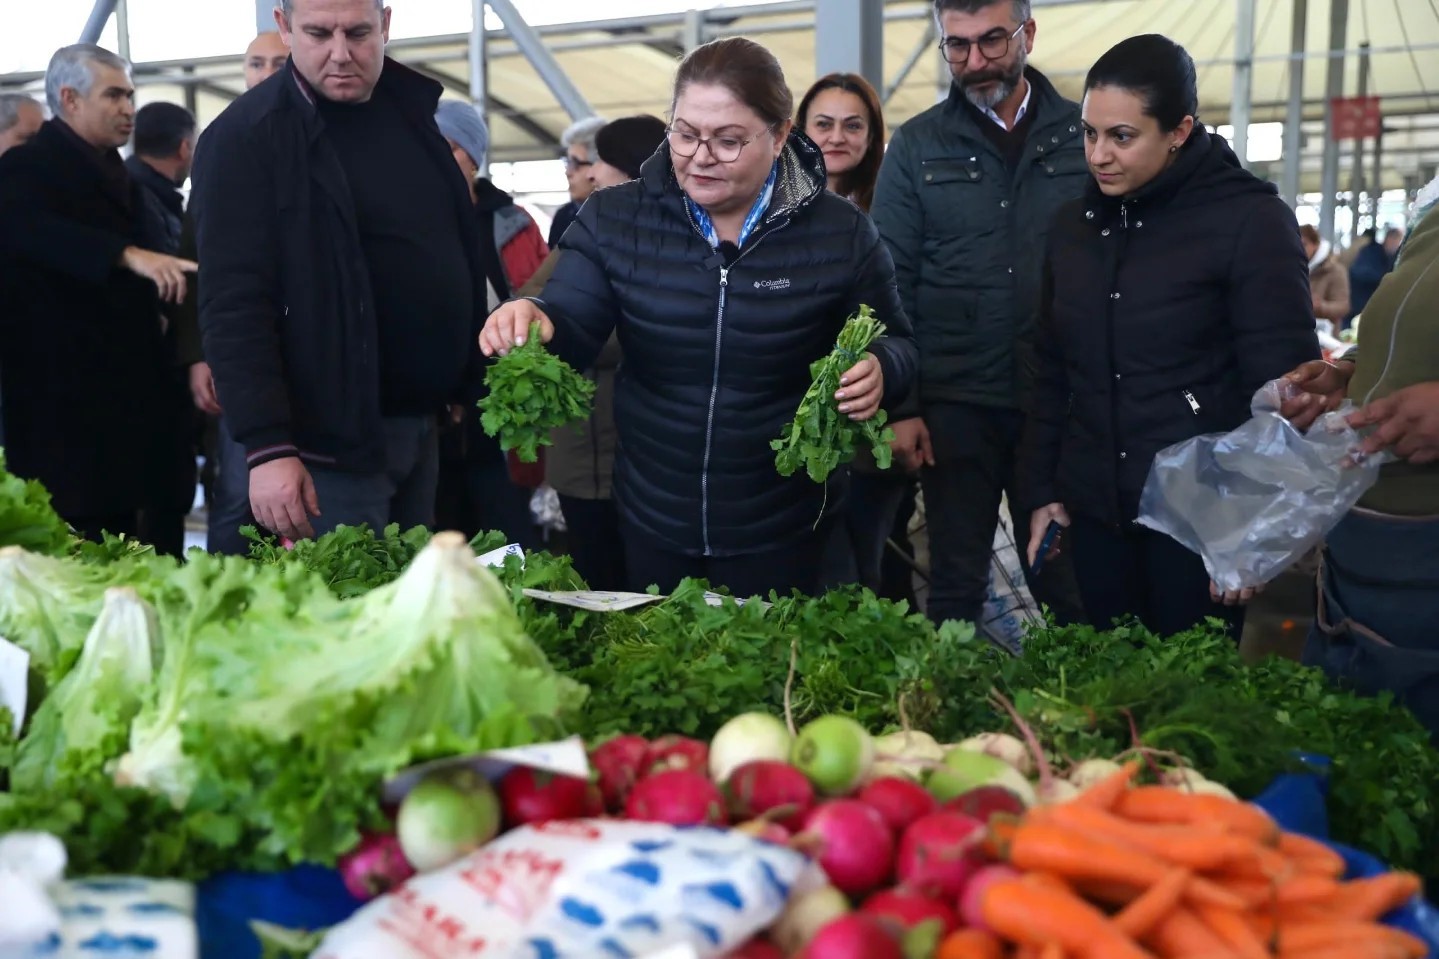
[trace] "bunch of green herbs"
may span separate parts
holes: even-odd
[[[537,462],[539,447],[551,445],[551,429],[590,417],[596,385],[546,349],[542,342],[538,324],[533,324],[528,339],[491,363],[484,379],[488,394],[477,403],[482,412],[481,425],[489,436],[498,438],[502,449],[515,451],[521,463]]]

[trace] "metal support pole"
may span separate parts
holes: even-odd
[[[78,42],[94,44],[98,42],[111,15],[114,11],[116,6],[116,0],[96,0],[82,31]]]
[[[1304,99],[1304,59],[1297,56],[1289,62],[1289,93],[1283,137],[1283,154],[1282,195],[1291,208],[1297,208],[1300,191],[1303,138],[1302,127]],[[1307,36],[1307,0],[1294,0],[1291,40],[1291,50],[1296,55],[1304,53]]]
[[[708,41],[705,18],[703,11],[696,9],[686,10],[682,31],[682,45],[686,54]]]
[[[486,0],[472,0],[472,27],[469,45],[469,92],[471,101],[474,106],[488,122],[487,110],[488,102],[488,73],[487,40],[485,23],[486,11]],[[481,158],[475,158],[481,160],[479,172],[481,176],[488,176],[488,156]]]
[[[1380,226],[1380,205],[1382,200],[1384,189],[1383,151],[1384,129],[1381,121],[1380,130],[1374,141],[1373,172],[1371,199],[1371,206],[1373,218],[1373,224],[1376,228]]]
[[[185,82],[184,91],[185,108],[194,116],[198,117],[198,88],[194,82]],[[187,65],[181,69],[187,79],[195,77],[195,68],[191,65]]]
[[[1360,218],[1365,205],[1361,200],[1366,192],[1365,163],[1365,151],[1366,145],[1364,137],[1356,137],[1354,141],[1353,160],[1351,174],[1351,202],[1353,213],[1350,235],[1350,242],[1361,233]],[[1362,99],[1368,95],[1370,63],[1370,46],[1367,40],[1360,43],[1357,96]]]
[[[1339,142],[1332,137],[1334,117],[1333,101],[1344,93],[1344,58],[1349,4],[1347,0],[1330,0],[1330,58],[1327,66],[1325,116],[1325,139],[1321,177],[1321,191],[1322,195],[1319,226],[1320,235],[1333,242],[1335,238],[1335,215],[1338,196],[1339,170]]]
[[[859,73],[877,89],[884,89],[883,62],[884,0],[815,0],[814,33],[816,71],[820,76],[835,72]]]
[[[255,5],[257,33],[277,32],[278,28],[275,19],[274,13],[279,4],[276,0],[254,0]]]
[[[1256,0],[1236,0],[1235,57],[1233,80],[1233,90],[1230,117],[1233,128],[1233,148],[1243,166],[1249,168],[1248,153],[1249,126],[1252,113],[1252,81],[1255,35],[1255,12]]]
[[[882,91],[882,103],[887,106],[898,89],[902,87],[925,54],[935,55],[935,45],[937,41],[937,27],[933,20],[930,20],[916,45],[907,56],[896,75]]]
[[[537,32],[524,20],[511,0],[490,0],[489,6],[502,22],[513,40],[571,118],[576,121],[593,115],[593,110],[547,48]]]
[[[131,50],[127,0],[116,0],[115,11],[117,34],[117,54],[127,62],[131,62]]]

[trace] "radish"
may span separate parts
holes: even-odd
[[[862,802],[876,809],[896,835],[900,834],[914,821],[937,810],[939,804],[930,793],[913,780],[901,777],[885,777],[872,780],[862,789],[857,798]]]
[[[743,764],[735,770],[724,785],[730,815],[736,819],[752,819],[773,811],[783,814],[775,817],[777,822],[792,830],[799,828],[814,803],[814,791],[808,779],[792,766],[777,760],[759,760]]]
[[[974,818],[955,812],[941,811],[919,819],[906,830],[901,839],[896,867],[899,880],[923,893],[953,901],[971,875],[983,865],[983,853],[980,844],[986,832],[984,825]]]
[[[605,808],[612,812],[621,812],[630,791],[641,776],[650,744],[643,736],[623,735],[609,740],[593,749],[590,754],[591,763],[598,774],[599,787],[602,794]]]
[[[772,943],[757,938],[751,940],[725,955],[724,959],[786,959],[785,953]]]
[[[959,919],[955,909],[937,900],[929,898],[910,888],[901,887],[875,893],[864,902],[859,911],[863,914],[891,918],[898,922],[907,930],[927,921],[936,920],[940,923],[942,934],[947,934],[959,926]]]
[[[777,823],[761,819],[756,819],[740,824],[732,829],[763,841],[778,845],[788,845],[793,837],[792,831]]]
[[[346,888],[357,900],[368,901],[397,887],[414,874],[414,870],[402,851],[398,838],[391,834],[366,834],[356,848],[339,860],[338,868]]]
[[[583,818],[588,815],[590,807],[590,785],[587,780],[575,777],[559,775],[526,767],[516,767],[501,779],[499,789],[505,821],[510,828],[528,824],[537,824],[551,821]]]
[[[980,786],[995,785],[1011,790],[1028,806],[1035,805],[1036,798],[1033,787],[1026,778],[1010,765],[999,759],[985,754],[957,748],[946,754],[943,767],[932,772],[926,782],[926,787],[943,803]]]
[[[762,760],[788,761],[794,738],[782,720],[765,713],[751,712],[734,717],[724,724],[712,739],[709,748],[709,773],[715,782],[722,783],[729,779],[735,769],[750,762]]]
[[[877,918],[860,914],[852,914],[833,921],[820,930],[800,954],[801,959],[904,959],[904,953],[899,943]]]
[[[791,763],[807,776],[821,794],[832,796],[848,795],[869,777],[875,754],[873,738],[857,723],[846,717],[832,715],[821,717],[807,724],[796,739],[791,755]]]
[[[500,802],[489,783],[472,769],[458,769],[423,779],[403,798],[397,818],[397,836],[406,859],[419,873],[433,870],[454,862],[488,842],[498,833],[501,820]]]
[[[984,754],[999,759],[1013,767],[1022,775],[1027,777],[1035,774],[1035,759],[1021,740],[1008,734],[988,732],[976,735],[959,743],[956,748]]]
[[[835,919],[850,914],[849,899],[833,885],[826,885],[800,894],[792,895],[785,908],[770,930],[770,938],[788,956],[794,956],[811,941],[819,931]]]
[[[700,772],[691,770],[672,770],[657,773],[644,779],[631,791],[625,807],[626,818],[636,821],[660,822],[678,826],[695,825],[717,825],[726,823],[724,801],[719,789]]]
[[[1082,791],[1086,790],[1097,783],[1110,778],[1123,770],[1120,764],[1108,759],[1097,758],[1083,761],[1077,764],[1067,777],[1070,782]]]
[[[900,776],[915,780],[922,779],[927,772],[942,762],[946,750],[932,736],[924,732],[911,730],[891,733],[875,740],[876,760],[871,770],[871,778]]]
[[[821,805],[811,812],[804,823],[804,834],[816,835],[823,843],[819,863],[833,885],[847,894],[857,896],[869,892],[883,884],[892,874],[894,862],[894,840],[889,826],[874,808],[855,800],[835,800]]]
[[[1009,865],[995,864],[984,866],[975,871],[963,888],[958,900],[960,918],[966,926],[986,931],[991,931],[983,919],[982,906],[983,898],[989,888],[997,883],[1004,882],[1020,878],[1020,873]]]
[[[1026,807],[1022,799],[1009,789],[999,786],[983,786],[968,791],[942,805],[942,809],[963,813],[985,824],[996,814],[1017,816],[1025,813]]]
[[[708,744],[697,740],[675,735],[668,735],[655,740],[650,745],[644,760],[644,776],[675,770],[690,770],[707,775],[709,758]]]

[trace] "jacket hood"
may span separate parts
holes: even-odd
[[[1332,251],[1332,244],[1327,240],[1321,239],[1318,247],[1314,255],[1309,261],[1309,272],[1312,274],[1319,272],[1328,265]]]
[[[1278,189],[1271,183],[1260,179],[1244,169],[1227,141],[1201,127],[1196,127],[1174,163],[1151,182],[1127,197],[1110,197],[1103,194],[1092,176],[1086,187],[1087,202],[1113,212],[1122,204],[1169,205],[1184,207],[1205,206],[1243,196],[1278,196]]]
[[[792,131],[777,161],[779,169],[771,205],[765,217],[766,224],[788,216],[807,206],[826,189],[827,183],[822,151],[799,131]],[[641,174],[646,192],[653,194],[673,193],[682,195],[674,170],[670,151],[662,147],[641,166]]]

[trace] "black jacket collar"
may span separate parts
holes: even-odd
[[[438,105],[443,88],[441,84],[386,56],[376,91],[393,97],[399,101],[407,114],[411,111],[431,117]],[[291,60],[285,69],[278,72],[245,95],[259,99],[264,112],[281,109],[298,109],[311,120],[317,116],[317,95],[310,85],[300,74]]]
[[[169,212],[176,216],[184,216],[184,197],[173,181],[147,163],[137,155],[133,155],[125,161],[125,166],[132,180],[148,190],[157,197]]]

